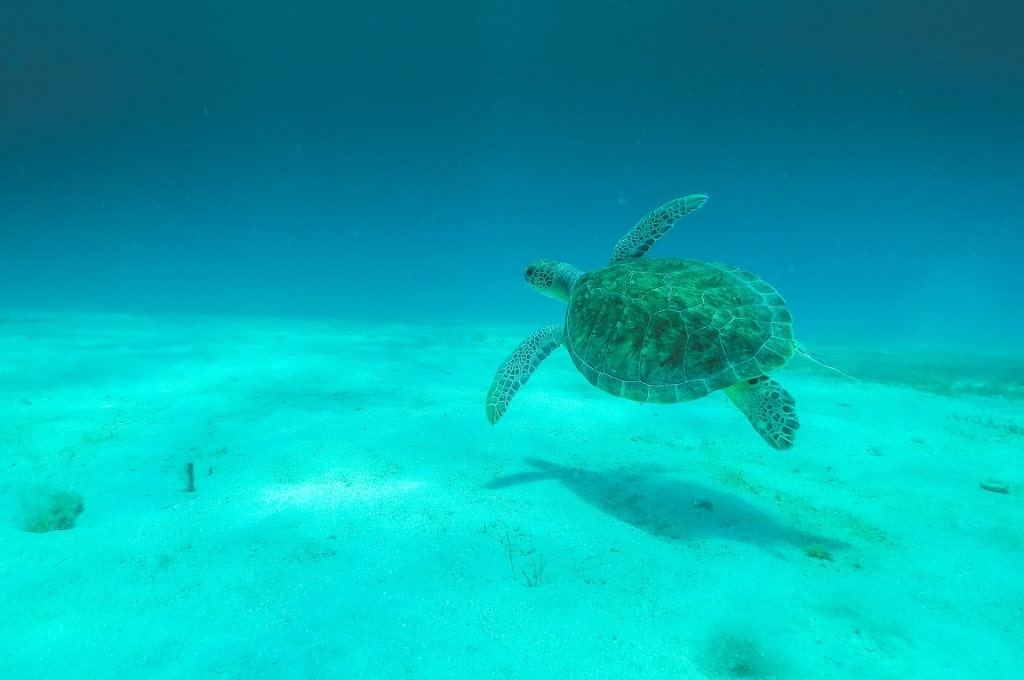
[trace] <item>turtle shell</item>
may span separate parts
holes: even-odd
[[[568,304],[564,340],[575,366],[592,384],[612,394],[642,402],[675,402],[695,399],[738,382],[758,377],[783,366],[794,352],[791,317],[779,292],[753,274],[728,265],[670,258],[653,258],[622,261],[582,275],[574,286]]]

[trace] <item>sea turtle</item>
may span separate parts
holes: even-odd
[[[683,217],[704,206],[708,196],[696,194],[676,199],[647,214],[617,242],[608,265],[585,273],[566,263],[546,259],[534,261],[525,270],[526,281],[543,294],[568,303],[564,325],[545,326],[522,341],[498,369],[486,397],[486,415],[495,424],[507,410],[512,399],[536,369],[559,345],[565,345],[577,369],[589,382],[611,394],[641,402],[674,403],[698,398],[722,389],[769,445],[779,450],[791,447],[799,425],[793,397],[768,374],[783,367],[799,348],[792,335],[792,319],[780,294],[761,278],[732,266],[689,259],[643,258],[647,251]]]

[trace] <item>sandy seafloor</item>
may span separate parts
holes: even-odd
[[[434,678],[1019,678],[1024,666],[1024,367],[1005,357],[828,348],[829,358],[861,379],[854,383],[799,360],[777,376],[797,398],[803,426],[794,449],[771,451],[720,394],[683,405],[641,405],[608,396],[587,385],[561,350],[546,362],[497,427],[485,422],[482,399],[494,369],[529,328],[386,326],[337,321],[17,314],[0,315],[0,678],[266,678],[411,677]],[[55,491],[80,493],[85,507],[73,530],[25,532],[25,518]],[[196,466],[195,492],[186,492],[185,463]],[[986,491],[982,483],[1004,483],[1010,493]]]

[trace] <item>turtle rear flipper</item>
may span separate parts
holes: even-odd
[[[796,431],[799,427],[794,398],[776,381],[767,376],[739,382],[725,389],[725,393],[747,418],[756,430],[768,444],[777,449],[788,449],[793,445]]]
[[[552,325],[539,330],[521,342],[497,370],[487,393],[486,404],[486,414],[490,423],[495,424],[506,411],[512,399],[520,388],[525,385],[536,368],[563,342],[563,328],[559,325]]]
[[[858,379],[848,374],[844,371],[818,356],[807,348],[800,342],[794,341],[794,348],[796,353],[825,368],[833,372],[854,382],[859,382]]]

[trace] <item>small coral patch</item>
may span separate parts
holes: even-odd
[[[59,530],[66,530],[74,527],[76,519],[84,509],[84,503],[82,498],[78,493],[71,491],[57,491],[55,492],[46,492],[27,500],[24,509],[24,515],[22,519],[22,528],[26,531],[34,533],[42,533]]]
[[[808,556],[814,559],[831,562],[834,561],[831,551],[819,544],[812,544],[804,547],[804,553]]]

